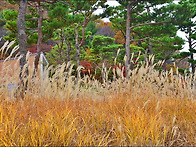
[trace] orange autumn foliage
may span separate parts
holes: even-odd
[[[115,41],[119,44],[125,44],[125,38],[122,32],[120,30],[118,31],[117,32],[114,37]]]
[[[91,63],[87,61],[81,61],[80,64],[85,68],[83,69],[82,69],[81,73],[84,75],[89,75],[94,72],[94,71],[93,67]]]

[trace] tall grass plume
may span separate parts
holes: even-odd
[[[38,75],[32,78],[33,69],[29,67],[29,76],[24,79],[28,84],[22,100],[18,94],[18,88],[20,81],[17,69],[18,65],[14,65],[15,73],[10,76],[9,66],[6,66],[6,60],[0,72],[0,146],[109,146],[107,145],[116,146],[146,145],[169,146],[181,146],[196,145],[196,112],[196,85],[195,81],[196,75],[185,73],[183,75],[178,72],[174,74],[172,70],[159,72],[154,68],[163,62],[147,64],[143,64],[129,71],[129,77],[125,78],[121,70],[112,68],[115,78],[111,80],[108,76],[109,70],[104,67],[104,82],[101,82],[94,77],[85,76],[77,78],[73,73],[74,69],[71,63],[59,65],[55,68],[51,66],[46,68],[42,76]]]

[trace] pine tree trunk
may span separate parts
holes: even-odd
[[[102,81],[104,85],[106,82],[106,67],[104,66],[106,66],[104,61],[102,61],[102,73],[101,71]],[[102,58],[102,60],[103,60],[103,59]]]
[[[153,54],[153,52],[152,43],[149,39],[149,49],[151,57]],[[150,60],[148,60],[150,66],[152,64],[152,57],[151,58]]]
[[[61,49],[62,45],[61,44],[61,47],[59,49],[59,55],[58,64],[61,64],[62,57],[61,53],[62,55],[62,47]]]
[[[153,51],[152,44],[151,40],[149,38],[149,43],[148,41],[149,47],[150,55],[153,55]],[[147,12],[150,16],[150,8],[147,4],[146,9],[147,7]],[[153,63],[152,62],[151,63],[152,57],[151,60],[148,60],[149,64]]]
[[[152,43],[149,39],[149,47],[150,55],[153,55],[153,52]]]
[[[80,65],[80,51],[79,38],[78,29],[77,31],[78,26],[79,25],[75,26],[74,27],[76,36],[75,40],[76,42],[76,46],[77,52],[76,50],[77,54],[77,69]],[[80,76],[80,72],[78,69],[77,74],[77,82]]]
[[[26,63],[27,46],[27,36],[25,30],[25,17],[27,5],[27,0],[21,0],[20,3],[18,15],[17,22],[18,37],[19,47],[20,55],[22,55],[22,59],[21,57],[20,62],[21,71],[22,71],[24,66]]]
[[[75,29],[76,39],[75,37],[77,51],[77,67],[81,66],[80,65],[80,52],[79,39],[79,35],[77,30],[78,26],[75,26],[74,29]]]
[[[62,58],[62,53],[64,40],[63,37],[63,30],[61,28],[61,46],[59,48],[59,55],[58,64],[61,64]]]
[[[127,56],[125,64],[126,70],[126,75],[127,77],[130,67],[130,5],[131,1],[127,6],[127,15],[126,30],[126,42],[125,46],[126,52],[126,58]]]
[[[71,61],[70,60],[70,54],[71,46],[69,41],[68,40],[66,44],[67,48],[67,62]]]
[[[166,58],[167,60],[165,53],[164,56],[162,57],[164,57],[163,70],[166,71]]]
[[[38,8],[39,17],[38,22],[38,34],[37,49],[37,54],[35,58],[34,67],[35,65],[34,74],[35,76],[36,71],[37,73],[39,62],[39,60],[41,52],[41,45],[43,37],[42,36],[42,28],[43,14],[43,10],[41,6],[40,7],[40,2],[37,4],[39,5]]]
[[[145,50],[145,55],[144,59],[147,65],[148,60],[148,56],[147,58],[148,53],[148,49]]]
[[[19,88],[20,89],[16,90],[20,92],[20,97],[22,98],[24,97],[24,93],[27,88],[27,80],[24,84],[24,78],[27,78],[28,72],[28,68],[24,69],[24,67],[26,63],[27,46],[27,36],[25,30],[25,17],[27,6],[27,0],[21,0],[20,2],[18,15],[17,22],[17,29],[18,33],[17,37],[19,45],[20,56],[21,54],[22,58],[20,60],[20,73],[19,78],[20,76],[20,83]],[[22,74],[23,69],[24,70],[25,71],[23,76]]]
[[[191,37],[192,33],[191,30],[191,26],[189,26],[188,29],[189,36],[188,41],[189,45],[189,49],[192,49],[192,42]],[[191,63],[191,68],[193,73],[195,73],[195,64],[193,63]],[[194,53],[191,54],[191,59],[195,60],[194,59]]]

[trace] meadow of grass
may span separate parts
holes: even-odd
[[[113,146],[138,145],[176,146],[181,146],[196,145],[196,92],[195,77],[191,74],[186,74],[182,75],[178,73],[174,75],[172,71],[160,72],[154,69],[155,64],[150,66],[148,65],[143,65],[129,72],[130,78],[125,79],[120,71],[117,71],[118,77],[115,81],[109,81],[106,73],[106,83],[101,83],[95,79],[87,77],[77,80],[72,74],[72,66],[64,64],[55,68],[49,67],[44,73],[42,78],[38,76],[32,79],[32,75],[23,80],[28,80],[28,85],[25,93],[23,99],[20,98],[20,89],[14,87],[8,89],[8,84],[18,85],[19,81],[18,74],[11,78],[7,74],[1,75],[0,84],[0,146],[104,146],[109,145]],[[52,72],[52,77],[48,77],[49,71]]]

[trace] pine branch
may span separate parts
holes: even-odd
[[[144,18],[144,15],[139,13],[140,12],[134,11],[130,11],[133,13],[138,14],[136,15],[140,16]]]
[[[138,41],[143,41],[149,39],[149,37],[145,37],[147,38],[138,39],[134,39],[130,40],[131,42]]]
[[[141,33],[137,31],[133,30],[130,31],[138,35],[141,35]]]
[[[142,41],[149,40],[163,44],[165,44],[165,43],[158,40],[153,39],[149,37],[145,37],[147,38],[138,39],[134,39],[130,40],[131,42],[138,41]]]
[[[75,6],[69,3],[70,2],[62,1],[62,3],[67,5],[71,7],[73,7]]]
[[[189,36],[185,35],[187,36],[185,36],[187,40],[189,39]],[[186,41],[188,42],[190,41]]]
[[[151,25],[159,25],[165,23],[169,23],[173,21],[164,21],[162,22],[152,22],[148,23],[140,24],[130,27],[130,29],[132,29],[140,26]]]
[[[195,45],[196,44],[196,40],[195,43],[194,41],[192,45]]]
[[[136,1],[134,0],[132,2],[130,6],[133,5],[133,7],[131,8],[131,12],[137,5],[140,2],[136,0]],[[134,3],[135,3],[135,4]],[[134,5],[133,4],[134,4]]]
[[[28,18],[30,19],[26,19],[26,21],[37,21],[39,19],[37,18]]]

